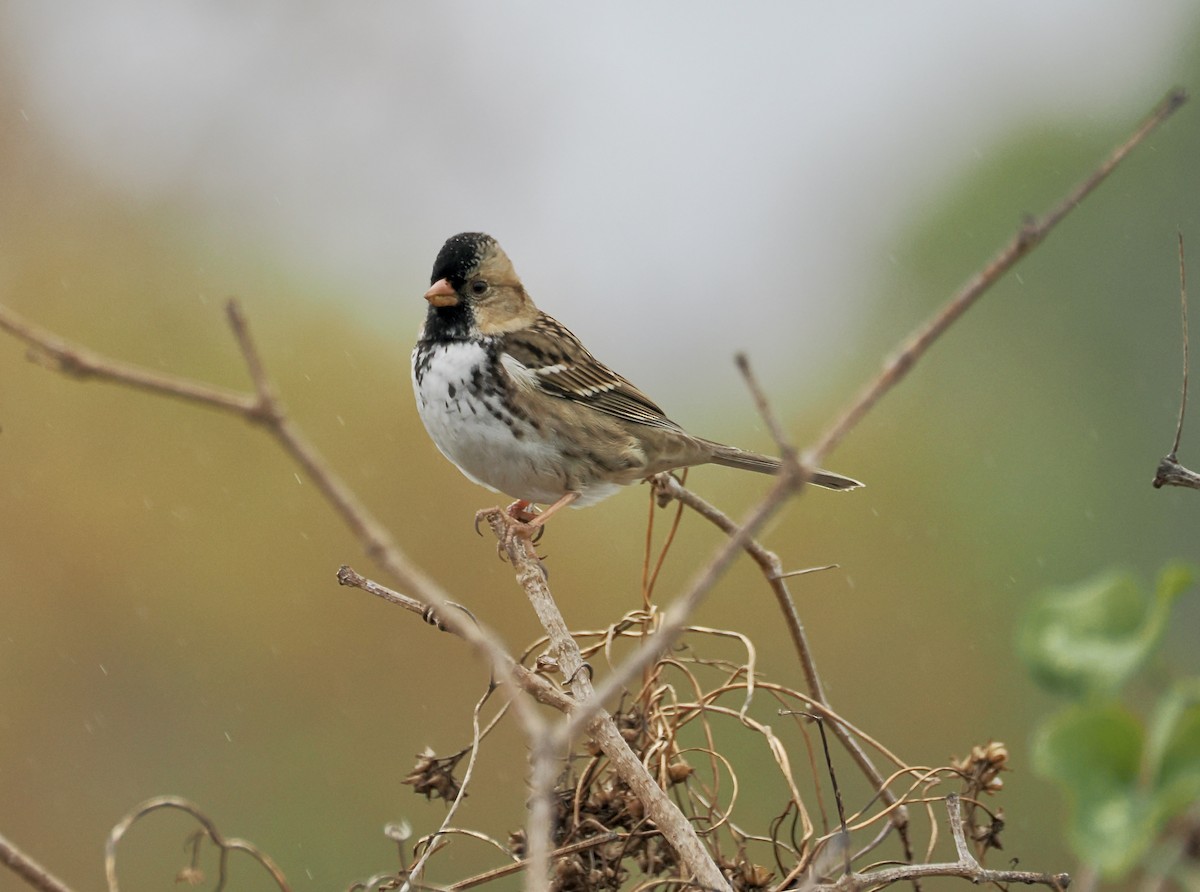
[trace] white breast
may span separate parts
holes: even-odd
[[[437,448],[472,481],[513,497],[547,505],[567,492],[567,474],[558,451],[544,440],[539,432],[507,411],[498,395],[486,393],[487,376],[478,376],[475,371],[488,362],[488,354],[481,344],[461,341],[432,345],[427,367],[418,383],[414,350],[413,381],[419,414]],[[583,497],[576,504],[583,507],[618,490],[616,484],[599,484],[587,487]]]

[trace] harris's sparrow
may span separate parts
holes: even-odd
[[[505,252],[492,237],[481,233],[461,233],[447,240],[433,265],[427,315],[412,355],[412,377],[420,417],[438,449],[471,480],[519,500],[509,511],[520,517],[532,502],[549,505],[529,525],[540,526],[553,512],[566,505],[587,506],[658,472],[709,463],[773,474],[781,468],[780,460],[693,436],[671,421],[649,397],[596,359],[566,327],[534,306]],[[829,489],[848,490],[862,485],[850,478],[818,469],[810,482]]]

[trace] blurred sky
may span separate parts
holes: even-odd
[[[733,379],[726,356],[746,347],[769,372],[825,369],[854,325],[855,296],[870,280],[898,225],[931,204],[1018,122],[1123,119],[1159,96],[1197,9],[1191,0],[948,0],[895,4],[819,3],[359,3],[352,8],[329,2],[12,1],[0,4],[4,60],[20,85],[21,117],[5,126],[25,128],[132,204],[190,207],[209,231],[213,253],[239,246],[276,253],[299,272],[341,284],[333,299],[347,312],[376,313],[385,302],[407,301],[416,317],[423,277],[444,237],[467,228],[490,231],[505,245],[540,305],[576,329],[598,354],[656,393]],[[684,357],[678,380],[661,374],[660,351],[672,348]],[[802,300],[801,325],[768,323]],[[659,333],[667,324],[687,334],[664,346]]]

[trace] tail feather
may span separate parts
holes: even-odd
[[[839,474],[819,469],[815,469],[809,482],[827,489],[838,491],[848,491],[865,486],[861,481]]]
[[[704,441],[713,447],[710,463],[768,474],[777,474],[783,465],[779,459],[725,445]],[[810,483],[830,490],[847,491],[861,487],[865,484],[852,478],[822,469],[814,469]]]

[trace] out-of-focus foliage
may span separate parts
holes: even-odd
[[[1132,574],[1113,571],[1070,587],[1045,592],[1022,623],[1019,645],[1021,656],[1038,683],[1054,693],[1077,697],[1089,694],[1100,696],[1116,694],[1160,644],[1176,598],[1191,584],[1191,573],[1181,566],[1171,566],[1162,572],[1152,596],[1147,597]]]
[[[1143,691],[1122,698],[1122,690],[1161,645],[1161,634],[1178,596],[1191,584],[1192,572],[1175,564],[1161,572],[1154,594],[1146,595],[1131,575],[1109,571],[1074,587],[1045,592],[1030,609],[1023,623],[1020,649],[1028,667],[1040,685],[1079,701],[1048,718],[1036,732],[1033,752],[1036,768],[1062,786],[1072,803],[1071,842],[1082,862],[1116,881],[1143,864],[1149,851],[1174,819],[1200,804],[1200,676],[1179,680],[1155,698],[1152,708],[1136,711],[1125,703],[1145,704],[1149,699]]]

